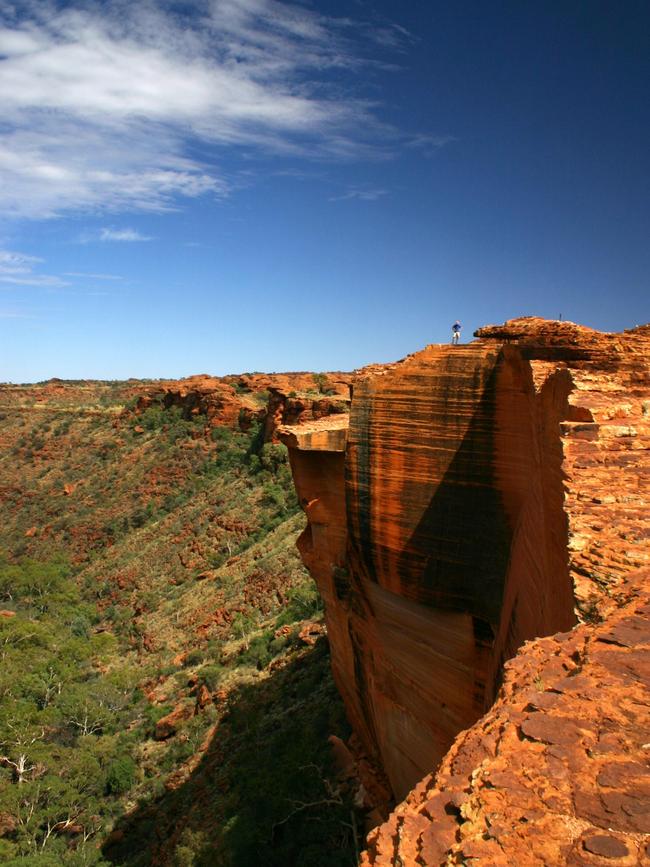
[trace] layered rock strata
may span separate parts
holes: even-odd
[[[395,365],[361,374],[355,383],[348,436],[343,421],[279,429],[289,447],[296,486],[309,521],[299,548],[325,599],[334,673],[353,725],[367,752],[385,769],[396,797],[402,798],[439,763],[459,731],[469,728],[492,705],[501,683],[505,664],[527,640],[570,630],[577,620],[599,620],[638,600],[639,583],[631,591],[627,576],[648,561],[648,519],[643,484],[648,472],[650,394],[648,364],[649,332],[646,327],[619,335],[606,335],[572,324],[525,319],[479,330],[479,340],[463,347],[431,346]],[[425,828],[438,823],[422,806],[437,784],[430,779],[426,799],[408,803],[405,815],[417,815],[418,861],[402,849],[401,819],[394,815],[375,835],[365,863],[374,863],[414,863],[445,863],[418,851]],[[526,672],[541,665],[527,645],[518,658]],[[508,709],[508,686],[499,701]]]

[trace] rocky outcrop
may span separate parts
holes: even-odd
[[[155,404],[166,408],[179,407],[185,417],[204,416],[208,425],[248,429],[255,419],[263,423],[265,441],[274,441],[276,428],[282,424],[293,424],[316,419],[332,414],[347,413],[349,408],[350,376],[342,373],[332,374],[289,373],[285,374],[247,374],[223,377],[196,375],[179,380],[159,382],[145,387],[138,397],[136,409],[140,413]]]
[[[157,383],[146,389],[139,397],[137,403],[137,411],[141,412],[153,405],[160,405],[167,409],[171,407],[179,407],[186,418],[200,415],[205,416],[209,424],[235,427],[239,425],[240,415],[245,406],[238,398],[234,388],[217,377],[202,375],[195,375],[180,380]],[[250,409],[249,417],[253,417],[252,406]],[[261,409],[256,407],[256,412]]]
[[[648,367],[649,332],[646,327],[619,334],[603,334],[577,325],[529,318],[479,330],[477,341],[465,346],[431,346],[397,364],[363,371],[355,381],[349,431],[342,420],[279,429],[290,451],[296,486],[309,522],[298,547],[325,600],[334,674],[362,746],[385,770],[397,799],[401,799],[438,765],[460,731],[471,730],[454,745],[464,769],[450,771],[451,784],[429,778],[374,836],[364,864],[426,864],[459,863],[470,853],[455,848],[466,819],[443,795],[428,814],[424,806],[440,787],[458,785],[455,799],[463,801],[476,769],[489,754],[476,751],[489,716],[471,728],[500,695],[490,714],[512,714],[513,735],[496,750],[507,768],[511,749],[515,777],[537,755],[532,723],[524,732],[515,695],[529,686],[502,680],[506,661],[516,656],[516,664],[543,697],[548,693],[536,678],[545,666],[557,674],[558,659],[574,640],[595,641],[596,623],[643,602],[639,583],[627,579],[647,562],[648,516],[643,487],[648,471],[650,377]],[[582,818],[553,857],[566,858],[578,840],[580,857],[600,857],[589,849],[618,845],[597,841]],[[569,719],[584,712],[565,704],[569,690],[552,689],[530,713],[537,724],[553,711]],[[423,840],[441,829],[440,810],[450,830],[425,852]],[[562,801],[565,818],[579,815],[567,788]],[[541,814],[547,810],[534,783],[529,792]],[[502,863],[564,863],[559,860],[519,860],[513,856]],[[569,636],[528,645],[532,639],[557,633]],[[586,748],[577,737],[567,739],[577,753]],[[599,674],[614,691],[623,683]],[[406,835],[405,816],[417,816]]]

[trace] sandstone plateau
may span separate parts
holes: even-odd
[[[298,547],[324,598],[334,676],[361,748],[387,778],[398,807],[370,834],[362,865],[484,864],[489,865],[650,864],[650,695],[650,614],[647,483],[650,472],[650,326],[611,335],[570,323],[525,318],[479,329],[474,342],[459,346],[430,346],[398,363],[361,370],[354,381],[351,412],[278,428],[279,437],[288,445],[296,488],[309,522]]]

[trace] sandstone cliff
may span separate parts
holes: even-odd
[[[309,521],[299,549],[325,600],[334,674],[362,747],[386,773],[395,798],[408,800],[370,838],[363,864],[441,864],[479,857],[486,864],[603,863],[601,849],[620,853],[621,863],[637,863],[647,833],[649,780],[642,758],[641,720],[648,719],[647,671],[639,649],[649,636],[639,625],[646,600],[640,568],[648,564],[648,513],[644,495],[650,440],[649,328],[605,335],[577,325],[528,318],[478,330],[478,340],[462,347],[431,346],[397,364],[360,373],[354,384],[349,430],[343,416],[279,430],[290,451],[295,484]],[[435,777],[428,776],[455,742]],[[596,690],[608,700],[593,701]],[[633,800],[631,788],[646,798]],[[609,779],[608,800],[601,797]]]

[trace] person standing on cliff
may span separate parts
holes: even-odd
[[[457,345],[459,342],[461,329],[462,327],[460,321],[456,320],[452,327],[452,345]]]

